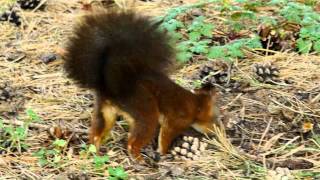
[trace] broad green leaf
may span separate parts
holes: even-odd
[[[178,61],[184,63],[189,61],[192,57],[192,53],[190,52],[179,52],[181,53],[177,53],[176,57]]]
[[[203,41],[195,42],[194,42],[192,47],[190,49],[192,52],[206,54],[209,52],[208,47],[208,43],[211,41],[204,40]]]
[[[188,50],[191,44],[192,44],[191,41],[183,41],[177,44],[177,49],[183,51],[184,51]]]
[[[59,151],[55,149],[50,149],[52,150],[47,150],[46,153],[48,155],[55,155],[59,153]]]
[[[197,31],[193,31],[189,33],[189,37],[191,41],[196,41],[200,40],[201,36],[201,33]]]
[[[27,109],[26,112],[26,113],[31,120],[34,121],[40,121],[41,120],[39,116],[31,109]]]
[[[318,41],[314,42],[313,47],[313,48],[316,52],[320,54],[320,38]]]
[[[173,41],[175,41],[179,40],[183,38],[182,34],[177,32],[170,32],[169,34]]]
[[[312,41],[308,40],[305,40],[300,38],[300,39],[297,40],[296,43],[297,41],[297,45],[299,52],[300,52],[304,54],[307,53],[309,53],[312,47]]]
[[[211,37],[214,35],[212,35],[214,27],[212,24],[210,24],[206,23],[205,25],[204,23],[201,29],[201,34],[207,37]]]
[[[250,39],[246,40],[246,42],[244,43],[246,47],[253,49],[258,48],[262,48],[262,45],[260,40],[259,37],[257,37]]]
[[[220,46],[213,46],[215,47],[211,47],[208,54],[208,57],[213,59],[224,58],[226,55],[225,48]]]
[[[239,41],[227,46],[228,51],[228,55],[233,58],[240,58],[244,57],[244,55],[241,49],[244,45],[243,42]]]

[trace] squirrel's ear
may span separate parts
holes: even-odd
[[[210,85],[206,85],[204,86],[199,89],[196,89],[192,91],[196,94],[206,94],[214,96],[216,95],[216,88],[214,86]]]

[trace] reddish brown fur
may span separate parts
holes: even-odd
[[[131,12],[112,12],[88,16],[84,19],[84,23],[76,27],[75,36],[71,38],[67,50],[65,67],[67,74],[82,86],[93,89],[97,95],[95,114],[91,124],[90,142],[96,145],[98,149],[111,130],[118,115],[122,115],[129,122],[130,128],[128,143],[128,152],[135,158],[141,159],[140,152],[141,148],[148,144],[155,135],[157,129],[160,125],[159,150],[162,155],[166,153],[173,139],[186,129],[192,126],[198,131],[206,133],[212,130],[213,123],[217,123],[216,109],[213,96],[210,91],[194,94],[175,84],[166,74],[166,70],[174,53],[173,49],[169,44],[168,34],[159,30],[148,18],[139,16]]]
[[[171,80],[165,76],[161,75],[157,75],[139,80],[138,82],[138,91],[134,94],[122,105],[116,105],[117,102],[110,103],[109,100],[99,97],[99,102],[108,102],[101,106],[99,112],[101,112],[104,107],[109,106],[115,114],[114,116],[109,114],[109,119],[106,119],[98,113],[92,123],[90,141],[99,148],[101,142],[112,128],[106,122],[114,122],[117,115],[123,115],[130,125],[130,133],[128,141],[128,151],[134,158],[141,159],[140,154],[140,150],[151,141],[155,134],[157,127],[161,126],[159,137],[159,150],[161,154],[165,154],[172,143],[172,140],[192,125],[197,124],[204,129],[199,131],[203,133],[208,133],[213,130],[213,124],[218,123],[215,112],[214,96],[208,92],[209,93],[203,93],[194,94],[177,85]],[[161,121],[161,115],[163,118]]]

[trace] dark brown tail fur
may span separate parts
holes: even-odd
[[[68,52],[65,59],[65,68],[69,77],[75,80],[80,86],[97,90],[98,91],[103,91],[106,96],[114,98],[121,97],[127,97],[135,88],[137,80],[141,77],[145,77],[152,73],[166,73],[168,65],[173,54],[173,49],[169,44],[169,39],[165,32],[160,31],[148,18],[139,16],[132,12],[114,12],[102,12],[95,15],[85,16],[82,23],[75,30],[74,35],[70,40],[66,50]]]

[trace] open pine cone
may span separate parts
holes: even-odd
[[[172,154],[174,159],[179,160],[196,160],[200,158],[202,152],[206,150],[208,144],[199,140],[199,138],[188,136],[184,136],[181,143],[174,147],[172,151],[171,149],[171,154]]]
[[[21,18],[18,14],[14,9],[9,10],[5,11],[1,14],[0,15],[0,21],[9,21],[11,23],[15,24],[16,26],[20,26],[21,24]]]
[[[40,4],[41,0],[17,0],[17,2],[22,9],[33,9],[35,8]]]
[[[253,65],[253,70],[255,74],[258,81],[263,82],[272,82],[277,81],[277,79],[279,76],[279,69],[275,66],[269,63],[265,64],[257,64]]]

